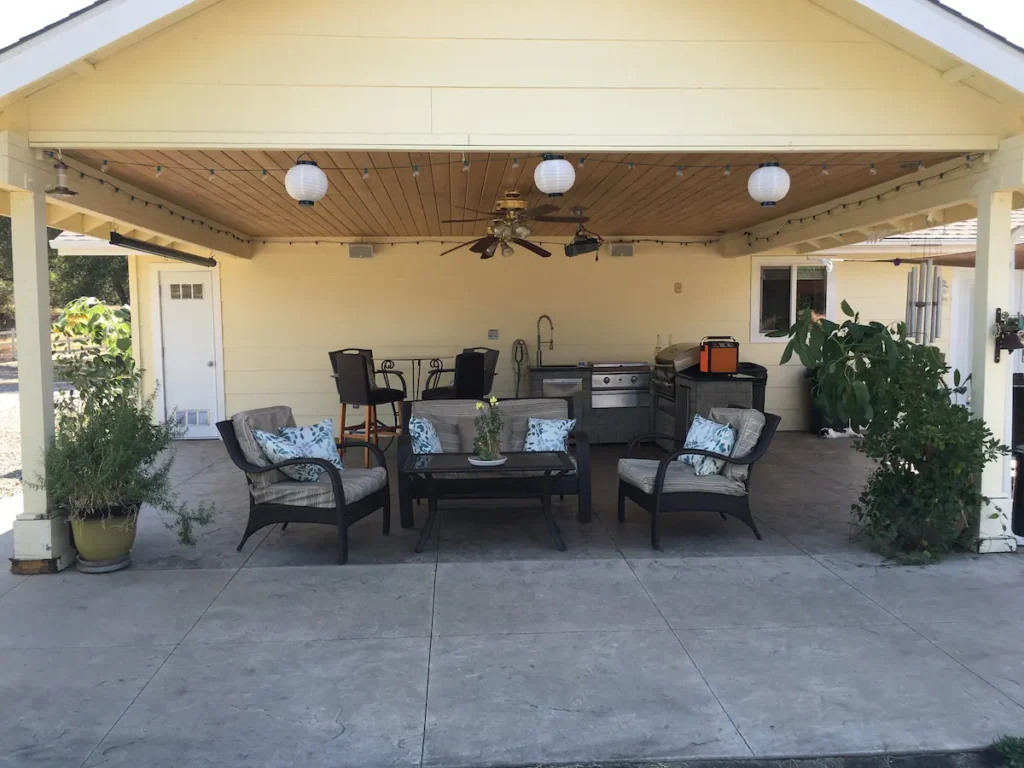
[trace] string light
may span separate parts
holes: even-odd
[[[826,176],[830,175],[830,172],[827,165],[823,164],[821,167],[821,175]]]
[[[363,168],[361,174],[361,176],[364,181],[368,179],[369,177],[369,172],[368,168]]]
[[[210,170],[209,168],[209,175],[208,180],[213,181],[215,177],[215,170],[211,168]]]
[[[468,160],[463,156],[462,165],[462,171],[467,174],[470,170],[470,165]]]
[[[419,166],[414,164],[412,168],[412,176],[415,178],[419,176]]]
[[[680,165],[676,167],[676,177],[681,178],[683,175],[683,167],[684,166]]]
[[[873,176],[877,175],[878,171],[875,163],[872,163],[869,170],[869,174]]]
[[[578,161],[577,165],[579,169],[583,169],[585,164],[585,158],[581,156],[578,160]]]
[[[101,171],[104,173],[108,172],[108,162],[105,158],[102,162]]]
[[[163,174],[163,170],[161,166],[159,164],[157,167],[156,165],[156,170],[155,174],[156,178],[160,178]]]
[[[266,169],[262,169],[261,172],[261,181],[266,181],[269,177],[269,173]]]
[[[518,158],[513,158],[512,164],[512,168],[517,170],[519,166],[519,162]]]
[[[723,172],[723,176],[727,177],[731,175],[731,167],[728,163],[724,168]]]
[[[919,171],[923,171],[927,168],[926,167],[923,161],[919,161],[917,165],[917,170]]]
[[[628,170],[630,171],[634,170],[635,166],[635,163],[631,162],[629,162],[628,165]]]

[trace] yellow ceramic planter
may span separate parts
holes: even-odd
[[[135,540],[137,517],[112,516],[102,519],[71,520],[75,544],[81,559],[89,561],[110,561],[125,557],[129,554]]]

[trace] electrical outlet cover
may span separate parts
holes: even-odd
[[[676,282],[674,285],[674,291],[676,294],[680,294],[682,290],[682,286],[681,282]]]
[[[488,329],[488,340],[494,341],[498,340],[499,336],[499,331],[496,329]]]

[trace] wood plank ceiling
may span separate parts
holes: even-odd
[[[84,150],[65,153],[98,169],[106,159],[106,173],[254,237],[451,237],[483,235],[488,222],[442,224],[444,219],[473,217],[465,209],[490,210],[506,190],[520,190],[534,205],[544,200],[561,205],[561,214],[580,207],[591,219],[588,228],[605,236],[710,236],[745,228],[911,173],[922,161],[927,167],[955,155],[888,153],[793,153],[778,156],[793,178],[791,192],[776,208],[762,208],[747,195],[746,184],[751,170],[771,157],[750,153],[598,153],[566,156],[576,165],[583,156],[574,187],[561,199],[548,200],[532,185],[538,155],[499,153],[467,153],[468,171],[464,170],[462,153],[390,152],[310,152],[331,182],[327,196],[312,208],[302,208],[284,192],[284,175],[300,153],[283,151],[167,150]],[[573,224],[537,224],[536,236],[572,235]]]

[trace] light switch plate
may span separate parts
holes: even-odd
[[[488,332],[488,337],[487,335],[489,341],[494,341],[498,340],[499,336],[499,331],[496,329],[489,329]]]
[[[677,294],[681,294],[682,288],[682,286],[681,282],[676,282],[674,285],[674,292]]]

